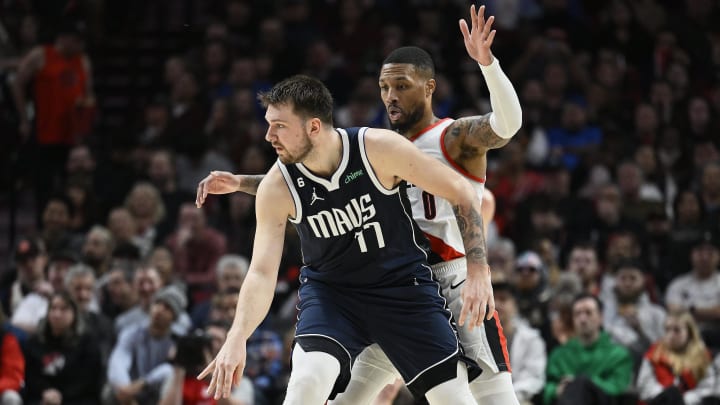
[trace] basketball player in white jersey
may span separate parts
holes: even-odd
[[[384,60],[379,79],[381,96],[386,106],[392,128],[414,142],[420,150],[437,158],[468,178],[478,194],[483,196],[488,150],[503,147],[519,129],[522,121],[519,99],[511,83],[501,69],[490,49],[495,36],[492,16],[485,20],[483,6],[477,11],[471,6],[471,28],[464,20],[460,20],[460,28],[468,54],[478,63],[486,81],[493,111],[487,115],[466,117],[455,120],[448,118],[440,119],[432,112],[432,95],[436,86],[432,59],[427,52],[415,47],[406,47],[395,50]],[[460,293],[467,271],[460,230],[449,202],[411,186],[408,191],[414,219],[430,241],[433,259],[433,271],[441,286],[449,307],[457,319],[462,305]],[[494,307],[489,307],[494,317],[485,321],[482,328],[459,327],[459,335],[467,356],[477,361],[484,371],[470,383],[474,398],[481,404],[494,405],[509,405],[518,404],[512,385],[507,344]],[[353,365],[351,381],[345,392],[329,403],[333,405],[370,404],[386,384],[392,383],[398,375],[390,362],[376,344],[363,351]],[[222,172],[213,172],[198,186],[198,201],[202,202],[207,195],[242,191],[254,194],[262,176],[245,176]],[[491,220],[485,216],[492,211],[483,206],[483,218],[486,225]],[[483,204],[489,198],[485,194]]]

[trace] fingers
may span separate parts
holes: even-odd
[[[477,17],[478,27],[479,29],[483,29],[485,23],[484,10],[485,12],[485,7],[484,5],[479,8]]]
[[[213,370],[215,366],[215,359],[208,364],[208,365],[197,377],[198,380],[201,380],[207,377]]]
[[[494,40],[496,32],[496,30],[492,30],[486,40],[487,45],[490,46],[491,46]]]
[[[212,377],[207,389],[207,394],[212,396],[215,397],[216,387],[217,389],[218,376],[218,372],[213,372]]]
[[[475,11],[475,6],[473,3],[470,8],[471,24],[471,28],[472,28],[471,32],[475,32],[478,26],[478,17]]]
[[[493,294],[489,297],[488,304],[488,311],[486,319],[489,320],[493,318],[496,311],[495,303]]]
[[[198,185],[196,197],[196,207],[199,208],[202,206],[202,197],[204,184],[204,180],[198,184]]]
[[[483,39],[487,40],[492,30],[492,25],[494,21],[494,16],[490,16],[486,23],[485,23],[483,27],[481,39]]]
[[[469,29],[467,25],[467,23],[464,19],[460,19],[459,22],[460,29],[464,39],[466,43],[471,40],[470,39],[470,34]]]
[[[230,397],[230,393],[233,385],[233,381],[235,377],[235,370],[226,370],[225,376],[224,377],[223,384],[222,397],[224,398],[228,398]]]
[[[469,310],[469,306],[465,300],[464,300],[463,304],[461,308],[461,312],[458,321],[458,325],[463,326],[464,326]]]
[[[486,314],[486,305],[482,304],[481,303],[478,307],[477,315],[474,319],[474,325],[478,327],[482,325]]]
[[[213,380],[215,381],[214,393],[214,399],[217,400],[221,398],[224,392],[225,372],[225,366],[221,366],[216,369],[216,371],[213,376]],[[211,384],[212,387],[212,381]]]

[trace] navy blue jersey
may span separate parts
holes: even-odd
[[[426,242],[418,239],[419,232],[411,216],[402,183],[390,190],[384,188],[377,178],[365,154],[364,135],[367,128],[336,129],[342,140],[343,153],[339,167],[329,180],[316,175],[301,164],[285,165],[278,161],[279,166],[292,195],[296,211],[296,217],[290,220],[298,230],[304,262],[303,277],[347,287],[402,284],[412,279],[427,257],[421,246]]]

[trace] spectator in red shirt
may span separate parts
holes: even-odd
[[[19,392],[23,384],[25,369],[25,361],[17,339],[14,335],[5,329],[6,319],[1,307],[0,309],[0,404],[5,405],[20,405],[22,402]]]

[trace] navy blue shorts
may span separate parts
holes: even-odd
[[[360,289],[333,286],[301,276],[301,285],[299,291],[299,316],[296,333],[296,342],[306,351],[325,351],[339,359],[341,366],[341,374],[334,388],[332,399],[336,393],[343,392],[349,381],[352,362],[366,346],[377,342],[397,369],[413,394],[420,397],[436,385],[456,377],[458,360],[462,358],[458,340],[451,313],[446,307],[438,285],[432,278],[430,269],[423,267],[415,278],[407,280],[407,284],[389,287]],[[471,376],[474,370],[469,370]]]

